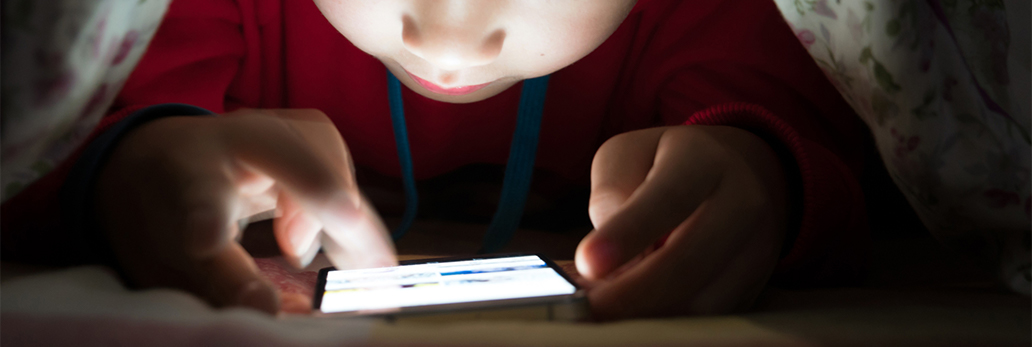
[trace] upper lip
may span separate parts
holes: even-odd
[[[452,95],[462,95],[471,93],[484,87],[491,82],[481,84],[451,87],[444,87],[419,77],[405,69],[405,71],[412,79],[423,87],[432,92],[441,94]]]

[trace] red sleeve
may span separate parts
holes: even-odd
[[[862,123],[802,47],[772,2],[752,0],[699,0],[690,2],[647,0],[645,6],[663,7],[663,11],[642,11],[642,22],[653,26],[645,53],[641,56],[635,88],[651,92],[639,96],[654,109],[652,125],[697,124],[734,126],[751,131],[763,138],[778,152],[787,171],[791,193],[796,195],[789,235],[794,241],[776,269],[774,281],[791,285],[821,285],[854,283],[860,279],[865,261],[868,234],[863,196],[858,184],[864,140]]]
[[[68,175],[88,145],[125,117],[147,106],[168,103],[180,103],[199,106],[218,113],[222,113],[226,91],[232,83],[245,54],[245,46],[240,22],[241,11],[232,0],[178,1],[172,2],[164,20],[144,56],[130,76],[109,112],[81,147],[50,172],[7,201],[3,203],[0,230],[3,260],[58,265],[82,262],[84,245],[67,231],[77,228],[62,210],[61,190],[66,181],[80,179]],[[76,206],[72,208],[88,208],[88,206]]]
[[[83,245],[66,233],[68,226],[64,218],[60,196],[62,186],[73,166],[81,155],[84,148],[100,134],[123,118],[139,109],[139,107],[128,107],[105,117],[82,146],[46,175],[37,180],[15,196],[5,201],[0,209],[0,246],[3,261],[23,262],[37,264],[64,265],[81,262],[84,257]]]
[[[805,285],[853,284],[862,278],[867,242],[867,223],[862,193],[854,174],[839,156],[813,140],[806,138],[778,116],[757,105],[745,103],[733,103],[713,107],[694,113],[684,124],[715,125],[728,125],[750,130],[764,138],[780,153],[789,178],[789,189],[795,192],[794,204],[802,205],[789,210],[794,214],[789,226],[789,237],[794,237],[793,243],[776,268],[774,280],[778,283],[795,286]]]
[[[246,43],[244,37],[251,25],[242,25],[242,10],[254,8],[239,6],[232,0],[177,0],[172,2],[164,20],[146,52],[115,101],[112,109],[116,110],[124,107],[145,106],[168,103],[181,103],[200,107],[220,114],[226,110],[227,94],[241,66],[247,63],[250,45]]]

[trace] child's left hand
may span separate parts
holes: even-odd
[[[592,166],[592,183],[589,214],[596,229],[582,240],[576,254],[576,267],[590,282],[589,301],[597,319],[611,319],[643,316],[722,313],[748,308],[764,287],[778,260],[786,228],[788,205],[785,174],[778,157],[765,141],[745,130],[719,126],[674,126],[633,131],[613,137],[597,151]]]

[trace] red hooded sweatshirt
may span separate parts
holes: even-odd
[[[777,267],[775,278],[795,284],[836,283],[858,279],[867,231],[862,195],[857,182],[864,138],[862,124],[805,51],[770,0],[641,0],[611,37],[587,57],[552,74],[546,96],[535,169],[586,186],[592,158],[602,142],[616,134],[649,127],[686,124],[727,125],[749,130],[767,140],[781,154],[798,206],[792,206],[794,242]],[[347,141],[357,166],[398,178],[400,169],[389,115],[386,70],[379,61],[359,50],[329,24],[311,0],[174,0],[148,50],[95,133],[94,144],[143,107],[168,103],[190,104],[219,114],[239,108],[316,108],[328,114]],[[472,164],[505,164],[515,125],[520,89],[519,84],[496,96],[471,104],[452,104],[429,100],[405,88],[403,95],[416,179],[432,178]],[[104,155],[77,155],[3,205],[3,254],[5,259],[62,259],[60,236],[69,219],[58,212],[60,186],[84,177],[68,177],[69,168],[91,160],[95,172]],[[85,187],[92,186],[93,175],[86,175]]]

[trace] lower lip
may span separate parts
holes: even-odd
[[[418,77],[410,73],[406,69],[406,72],[410,78],[417,82],[422,87],[434,93],[449,95],[464,95],[472,93],[483,88],[490,84],[490,82],[482,84],[449,88],[442,87]]]

